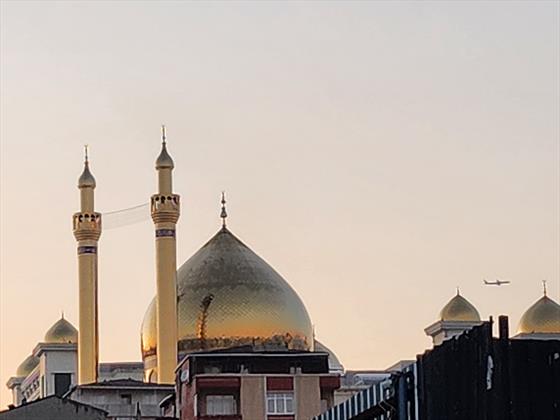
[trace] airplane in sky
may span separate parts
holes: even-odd
[[[483,279],[484,283],[484,285],[497,286],[506,285],[511,283],[510,281],[506,280],[502,280],[496,279],[496,281],[488,281],[485,279]]]

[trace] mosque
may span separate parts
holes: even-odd
[[[222,194],[221,225],[214,236],[177,269],[176,256],[176,225],[180,216],[180,196],[173,192],[172,183],[173,160],[167,150],[164,129],[162,147],[155,166],[158,176],[158,192],[150,198],[151,214],[155,229],[157,294],[147,308],[140,329],[141,362],[99,363],[98,307],[97,302],[97,249],[102,230],[102,215],[95,211],[94,200],[95,180],[90,169],[87,151],[83,171],[78,181],[81,209],[73,217],[73,232],[77,241],[79,296],[79,331],[63,316],[46,332],[43,339],[22,362],[6,385],[13,391],[13,406],[55,394],[61,396],[75,389],[105,383],[113,383],[136,388],[151,387],[162,400],[174,385],[177,365],[187,355],[201,352],[247,346],[258,352],[314,352],[328,354],[328,370],[343,377],[337,399],[347,398],[372,376],[367,372],[347,372],[332,351],[315,338],[310,315],[296,291],[272,267],[231,232],[227,226],[226,200]],[[481,323],[481,318],[476,308],[458,292],[443,308],[436,322],[424,329],[435,346]],[[548,297],[545,290],[543,296],[527,309],[521,318],[515,339],[560,339],[560,305]],[[142,413],[157,412],[159,400],[144,404]]]

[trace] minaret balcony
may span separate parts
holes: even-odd
[[[155,223],[176,223],[180,214],[180,196],[175,194],[156,194],[151,197],[151,212],[152,218]]]
[[[76,239],[80,241],[83,240],[93,240],[97,241],[99,239],[101,232],[101,214],[96,212],[78,212],[73,215],[73,232]]]

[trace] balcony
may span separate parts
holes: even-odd
[[[195,418],[198,420],[242,420],[242,418],[241,414],[233,414],[231,415],[200,415]]]

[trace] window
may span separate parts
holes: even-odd
[[[120,394],[121,400],[123,404],[132,404],[132,394]]]
[[[70,388],[71,384],[71,373],[55,373],[54,376],[55,391],[55,395],[60,396],[64,395]]]
[[[279,393],[281,392],[268,392],[267,395],[267,414],[294,414],[294,408],[293,393],[289,392]]]
[[[215,374],[221,373],[221,368],[218,366],[204,366],[204,373]]]
[[[236,401],[233,395],[208,395],[206,398],[206,415],[228,415],[237,414],[237,410]]]

